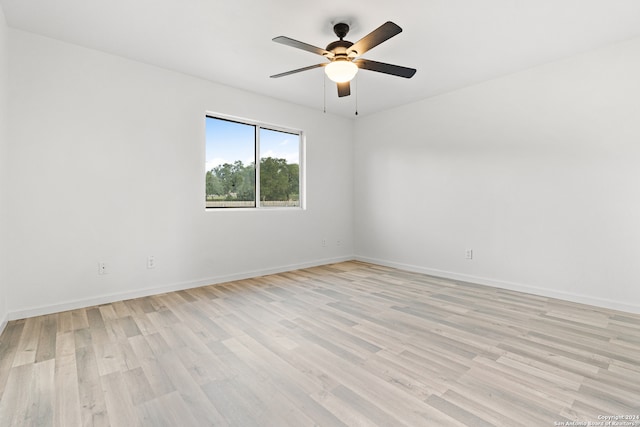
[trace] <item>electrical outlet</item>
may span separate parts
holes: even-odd
[[[109,268],[106,262],[98,262],[98,274],[100,275],[104,275],[109,273]]]
[[[466,249],[465,252],[465,259],[471,260],[472,258],[473,260],[473,250],[471,249]]]
[[[327,245],[327,241],[324,237],[321,242],[322,246],[322,247],[326,247]]]
[[[341,240],[337,240],[336,242],[336,246],[340,247],[342,245],[342,241]]]
[[[156,261],[154,256],[153,255],[149,255],[147,259],[147,268],[150,269],[154,269],[156,266]]]

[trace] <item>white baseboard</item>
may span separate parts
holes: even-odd
[[[4,331],[5,327],[6,328],[8,322],[8,318],[6,315],[4,318],[0,319],[0,337]]]
[[[55,313],[136,298],[210,285],[251,278],[329,264],[353,260],[371,263],[434,276],[527,293],[627,312],[640,314],[640,306],[619,301],[574,294],[499,280],[412,265],[390,261],[360,256],[347,256],[323,259],[305,263],[294,264],[272,268],[201,279],[142,289],[130,292],[116,293],[44,306],[33,307],[9,312],[4,319],[0,319],[0,335],[6,326],[8,321]]]
[[[521,292],[573,302],[616,310],[626,312],[640,314],[640,305],[630,304],[625,302],[565,292],[494,279],[417,266],[390,261],[360,256],[355,256],[356,260],[428,275],[478,284],[509,290]]]
[[[6,325],[6,320],[14,320],[66,311],[137,298],[210,285],[280,273],[290,271],[323,265],[353,260],[353,256],[340,257],[323,259],[305,263],[294,264],[271,268],[221,276],[217,276],[191,281],[183,282],[126,292],[103,295],[96,297],[76,300],[55,304],[28,308],[9,312],[2,326]]]

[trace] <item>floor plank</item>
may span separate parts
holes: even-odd
[[[599,415],[640,415],[640,315],[627,313],[435,277],[355,261],[329,265],[108,304],[9,322],[0,338],[0,425],[5,426],[172,426],[176,425],[255,426],[510,426],[553,425],[575,421],[597,423]]]

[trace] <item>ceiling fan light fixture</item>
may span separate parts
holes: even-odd
[[[330,80],[337,83],[343,83],[351,81],[354,78],[358,71],[358,66],[354,63],[346,59],[336,60],[325,66],[325,73]]]
[[[339,40],[329,43],[324,49],[284,36],[275,37],[272,41],[322,56],[329,61],[269,76],[274,79],[317,68],[324,67],[326,76],[333,82],[337,83],[338,97],[349,96],[351,92],[350,83],[357,74],[359,69],[367,70],[406,78],[410,78],[416,73],[415,69],[364,59],[360,57],[370,50],[402,32],[401,28],[392,21],[388,21],[355,43],[348,41],[344,39],[349,31],[349,25],[345,23],[334,24],[334,31]]]

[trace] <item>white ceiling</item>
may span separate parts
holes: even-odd
[[[329,0],[310,2],[302,0],[53,0],[0,0],[8,26],[151,64],[321,110],[323,106],[323,69],[319,68],[279,79],[270,79],[269,75],[323,62],[323,57],[272,42],[273,37],[283,35],[323,48],[336,38],[332,31],[332,23],[347,22],[352,28],[346,39],[354,42],[390,19],[404,29],[402,33],[366,53],[365,58],[416,68],[419,72],[410,80],[362,70],[352,88],[352,96],[338,99],[335,85],[327,80],[326,103],[328,112],[353,117],[356,106],[355,86],[359,85],[357,92],[358,110],[361,115],[382,110],[446,92],[640,35],[640,0],[352,0]]]

